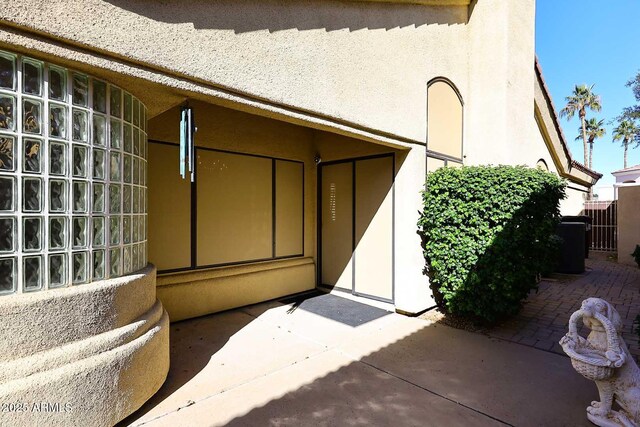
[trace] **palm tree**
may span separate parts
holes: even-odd
[[[593,145],[596,139],[601,137],[605,135],[606,131],[604,127],[604,119],[598,120],[595,118],[591,118],[585,121],[587,140],[589,146],[589,153],[588,160],[585,165],[586,166],[591,169],[593,165]],[[582,134],[579,134],[574,140],[578,140],[582,139]],[[579,127],[578,131],[581,132],[583,128]]]
[[[581,122],[581,129],[582,135],[585,167],[587,166],[588,160],[587,143],[586,122],[585,124],[586,109],[588,108],[596,112],[601,110],[601,101],[599,96],[592,91],[594,85],[589,86],[585,85],[576,85],[571,95],[565,98],[567,104],[560,112],[561,117],[567,116],[570,120],[577,112]]]
[[[622,141],[622,145],[624,148],[624,168],[627,169],[627,151],[630,144],[637,136],[640,132],[640,128],[632,121],[628,119],[622,119],[618,122],[618,126],[613,130],[613,141]],[[640,145],[640,142],[639,142],[636,146]]]

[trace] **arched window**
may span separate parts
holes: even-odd
[[[431,152],[441,154],[450,158],[462,160],[463,154],[462,143],[463,145],[463,106],[462,99],[452,83],[443,78],[436,78],[429,83],[427,94],[427,149]]]
[[[549,171],[549,168],[545,160],[543,159],[539,159],[536,164],[536,167],[546,171]]]

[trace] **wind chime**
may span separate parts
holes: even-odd
[[[188,170],[190,174],[190,179],[193,183],[195,179],[195,133],[197,129],[195,125],[193,108],[186,104],[181,107],[180,114],[180,174],[183,180],[186,178],[186,171]]]

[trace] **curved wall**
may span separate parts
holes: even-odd
[[[137,409],[160,388],[166,377],[169,366],[169,321],[167,313],[155,296],[155,267],[149,266],[137,273],[124,277],[96,282],[89,286],[73,287],[0,299],[0,316],[3,320],[3,328],[0,334],[0,353],[4,356],[0,366],[0,402],[15,405],[2,414],[2,422],[8,425],[71,425],[98,426],[113,425]]]
[[[0,396],[2,425],[112,426],[140,407],[164,383],[169,367],[169,317],[156,295],[156,268],[147,264],[146,245],[146,107],[129,93],[100,79],[10,52],[0,51],[0,319]]]
[[[146,109],[135,97],[119,88],[97,79],[31,58],[0,51],[0,294],[24,293],[82,284],[120,276],[142,268],[146,263]]]

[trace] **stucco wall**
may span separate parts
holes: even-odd
[[[617,232],[618,244],[618,262],[629,265],[636,265],[634,258],[630,255],[635,249],[636,245],[640,244],[640,186],[627,186],[618,189],[618,197],[617,218],[618,228]]]
[[[156,299],[155,269],[151,265],[135,274],[79,286],[0,298],[0,316],[4,325],[0,332],[0,353],[3,357],[0,367],[0,402],[28,405],[28,409],[6,410],[0,418],[0,424],[16,426],[25,425],[66,426],[70,425],[99,426],[113,425],[137,409],[160,388],[167,374],[169,365],[169,319],[160,302]],[[58,410],[36,410],[31,405],[43,403],[57,405]]]
[[[523,150],[517,148],[532,134],[528,122],[532,110],[534,47],[534,0],[507,2],[499,0],[484,0],[468,6],[434,6],[317,0],[282,2],[268,1],[231,1],[186,3],[176,0],[140,3],[121,0],[76,2],[28,0],[4,5],[3,15],[9,24],[38,31],[116,56],[123,59],[255,98],[380,134],[422,143],[426,141],[426,84],[437,76],[447,77],[457,86],[465,102],[465,141],[471,163],[510,162]],[[63,15],[74,19],[59,19]]]

